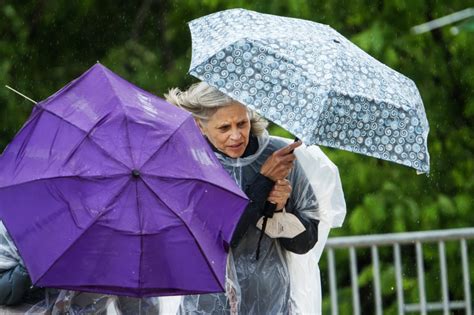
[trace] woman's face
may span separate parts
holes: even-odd
[[[246,108],[241,104],[237,102],[234,102],[229,105],[218,108],[216,112],[211,116],[207,122],[199,122],[199,125],[202,132],[215,147],[220,151],[233,158],[237,158],[242,156],[248,144],[251,126],[249,115]]]

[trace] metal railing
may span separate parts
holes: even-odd
[[[321,270],[323,276],[328,275],[331,315],[340,314],[338,306],[338,284],[335,254],[342,252],[348,253],[351,292],[352,300],[352,313],[356,315],[369,313],[361,308],[361,298],[359,290],[358,257],[358,251],[370,251],[371,259],[367,259],[367,255],[363,256],[365,266],[371,265],[372,271],[373,303],[370,308],[374,314],[381,315],[384,311],[381,276],[381,262],[394,268],[396,294],[397,314],[402,315],[408,313],[417,312],[424,315],[433,311],[447,315],[456,310],[461,314],[472,315],[471,275],[469,270],[468,247],[468,241],[474,240],[474,228],[457,229],[372,235],[345,237],[329,238],[326,245],[327,267]],[[440,300],[429,300],[427,296],[425,272],[425,266],[426,258],[423,251],[425,246],[429,246],[437,243],[437,251],[439,271],[440,293]],[[460,255],[455,258],[449,257],[459,262],[460,269],[452,266],[462,281],[463,298],[450,300],[450,295],[446,251],[447,242],[452,247],[460,248]],[[412,266],[416,263],[416,284],[418,292],[417,300],[412,303],[405,303],[404,274],[403,267]],[[385,251],[384,260],[379,257],[381,250]],[[436,282],[428,278],[430,285]],[[387,255],[387,249],[389,252],[391,247],[391,255]],[[429,262],[433,264],[433,259]]]

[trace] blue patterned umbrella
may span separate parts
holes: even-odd
[[[189,23],[192,37],[192,56],[190,74],[208,83],[294,134],[308,144],[317,144],[367,155],[412,167],[422,173],[429,172],[429,156],[427,148],[428,123],[420,95],[413,81],[373,58],[329,26],[305,20],[269,15],[241,9],[231,9],[199,18]]]

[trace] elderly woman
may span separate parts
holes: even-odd
[[[247,108],[206,83],[197,83],[184,92],[173,88],[166,96],[168,101],[192,113],[200,129],[224,167],[251,200],[237,225],[230,245],[231,251],[228,267],[228,281],[234,287],[223,294],[210,294],[184,297],[179,310],[184,314],[221,314],[238,312],[244,314],[289,314],[292,308],[290,278],[285,251],[301,254],[308,252],[317,243],[318,227],[318,204],[314,194],[292,151],[302,143],[298,142],[289,145],[281,139],[269,136],[265,129],[267,125],[265,121]],[[304,231],[291,238],[272,238],[260,231],[256,226],[258,220],[263,216],[272,217],[274,208],[276,212],[284,210],[294,215],[304,225]]]

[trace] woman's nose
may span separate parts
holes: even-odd
[[[231,134],[231,138],[232,140],[236,140],[240,139],[241,135],[240,131],[236,128],[234,130],[233,128]]]

